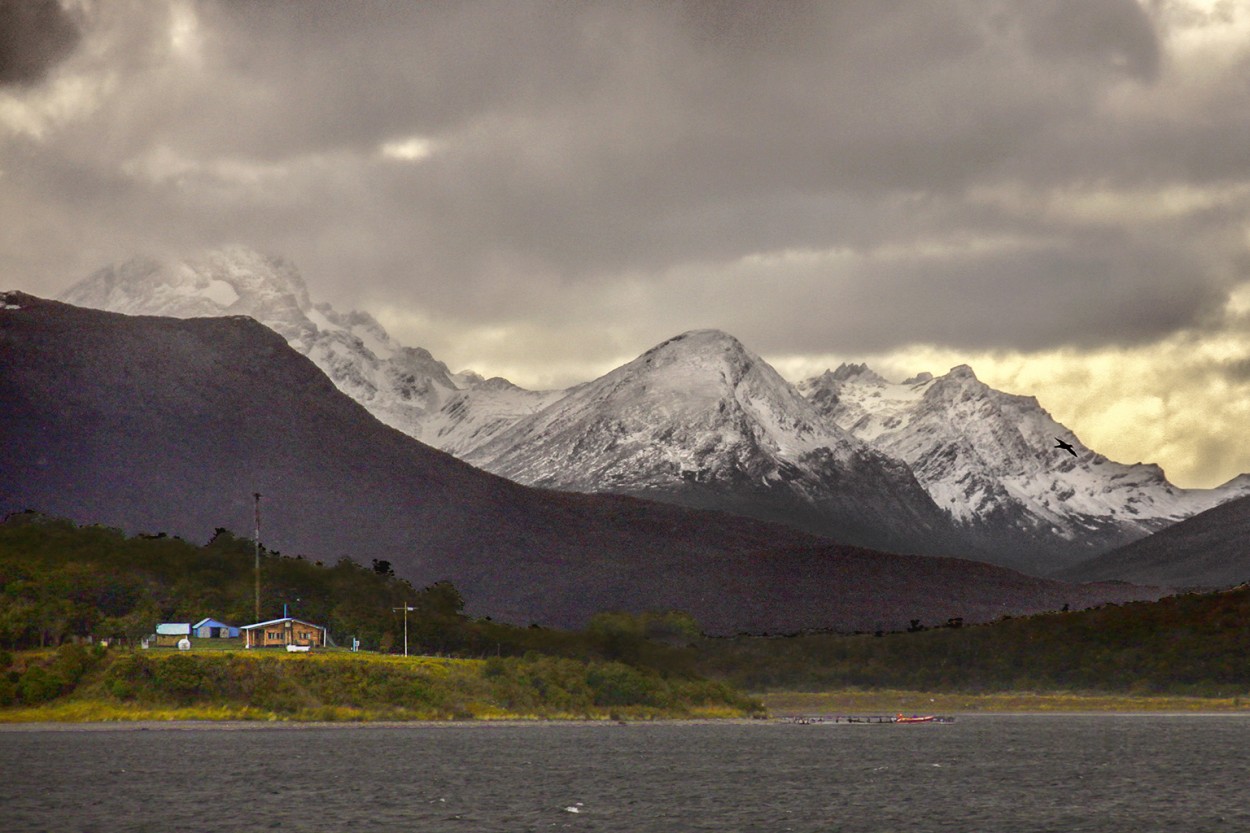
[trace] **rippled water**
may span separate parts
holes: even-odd
[[[191,726],[0,729],[0,831],[261,831],[996,831],[1115,831],[1189,833],[1250,830],[1250,718],[1230,716],[971,716],[950,725],[631,724],[439,725],[399,726]]]

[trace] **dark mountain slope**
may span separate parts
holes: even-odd
[[[1120,580],[1134,582],[1161,583],[1176,587],[1213,588],[1230,587],[1250,580],[1250,498],[1240,498],[1217,506],[1149,536],[1068,569],[1057,575],[1075,581]]]
[[[170,319],[101,313],[9,292],[0,301],[0,513],[30,508],[84,522],[166,532],[202,542],[220,525],[244,534],[252,528],[252,492],[263,493],[263,539],[269,548],[320,559],[385,559],[418,585],[449,578],[459,586],[475,611],[523,623],[578,625],[597,610],[677,608],[691,612],[711,631],[893,627],[915,617],[930,621],[956,615],[975,621],[997,615],[1150,595],[1137,588],[1077,588],[957,560],[906,558],[837,547],[783,527],[626,498],[559,493],[523,487],[471,467],[379,423],[273,332],[247,318]]]

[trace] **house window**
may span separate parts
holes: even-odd
[[[281,640],[283,637],[282,631],[268,631],[266,635],[268,639],[277,640]]]

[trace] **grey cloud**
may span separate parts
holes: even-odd
[[[1250,383],[1250,359],[1242,358],[1223,362],[1215,368],[1215,373],[1221,381],[1232,382],[1239,385]]]
[[[1209,314],[1229,284],[1241,205],[1188,220],[1104,225],[979,202],[968,194],[1007,183],[1038,192],[1100,183],[1147,188],[1176,179],[1245,181],[1247,155],[1248,87],[1231,73],[1202,100],[1156,102],[1136,115],[1108,112],[1106,94],[1150,96],[1166,67],[1157,34],[1143,8],[1131,0],[1061,3],[986,0],[769,3],[686,2],[246,3],[208,0],[195,6],[204,34],[199,63],[182,65],[168,56],[168,10],[143,3],[128,6],[135,24],[113,17],[115,60],[132,68],[105,108],[60,132],[21,167],[6,150],[7,179],[64,224],[59,248],[71,252],[86,237],[92,253],[242,242],[294,259],[320,294],[341,305],[386,302],[476,321],[609,315],[604,298],[626,280],[646,299],[631,313],[673,329],[722,325],[763,350],[868,350],[918,340],[979,347],[1146,339]],[[787,249],[848,251],[854,268],[792,275],[735,272],[742,257]],[[437,141],[439,151],[417,165],[378,160],[381,143],[416,135]],[[275,172],[255,183],[224,181],[213,173],[223,161]],[[935,239],[968,245],[959,257],[893,256]],[[187,163],[188,172],[163,177],[143,173],[162,152]],[[674,286],[675,275],[708,274],[698,285]],[[1000,238],[1019,241],[1015,249],[976,245]],[[22,201],[0,196],[7,217]]]
[[[80,38],[80,31],[72,16],[55,0],[0,0],[0,85],[29,85],[43,80],[49,71],[72,53]]]
[[[1143,80],[1155,80],[1160,69],[1161,49],[1154,27],[1141,4],[1133,0],[1116,0],[1112,2],[1054,2],[1050,0],[1026,0],[1016,4],[1025,28],[1027,41],[1039,54],[1060,60],[1077,59],[1099,62],[1124,71]]]

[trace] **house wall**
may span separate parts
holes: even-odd
[[[310,644],[316,646],[323,646],[323,632],[320,628],[298,622],[290,622],[291,627],[286,627],[288,623],[279,623],[261,628],[248,631],[252,635],[249,643],[260,647],[277,646],[288,644]]]
[[[196,629],[193,635],[200,638],[237,638],[239,635],[239,629],[229,626],[222,626],[206,625]]]

